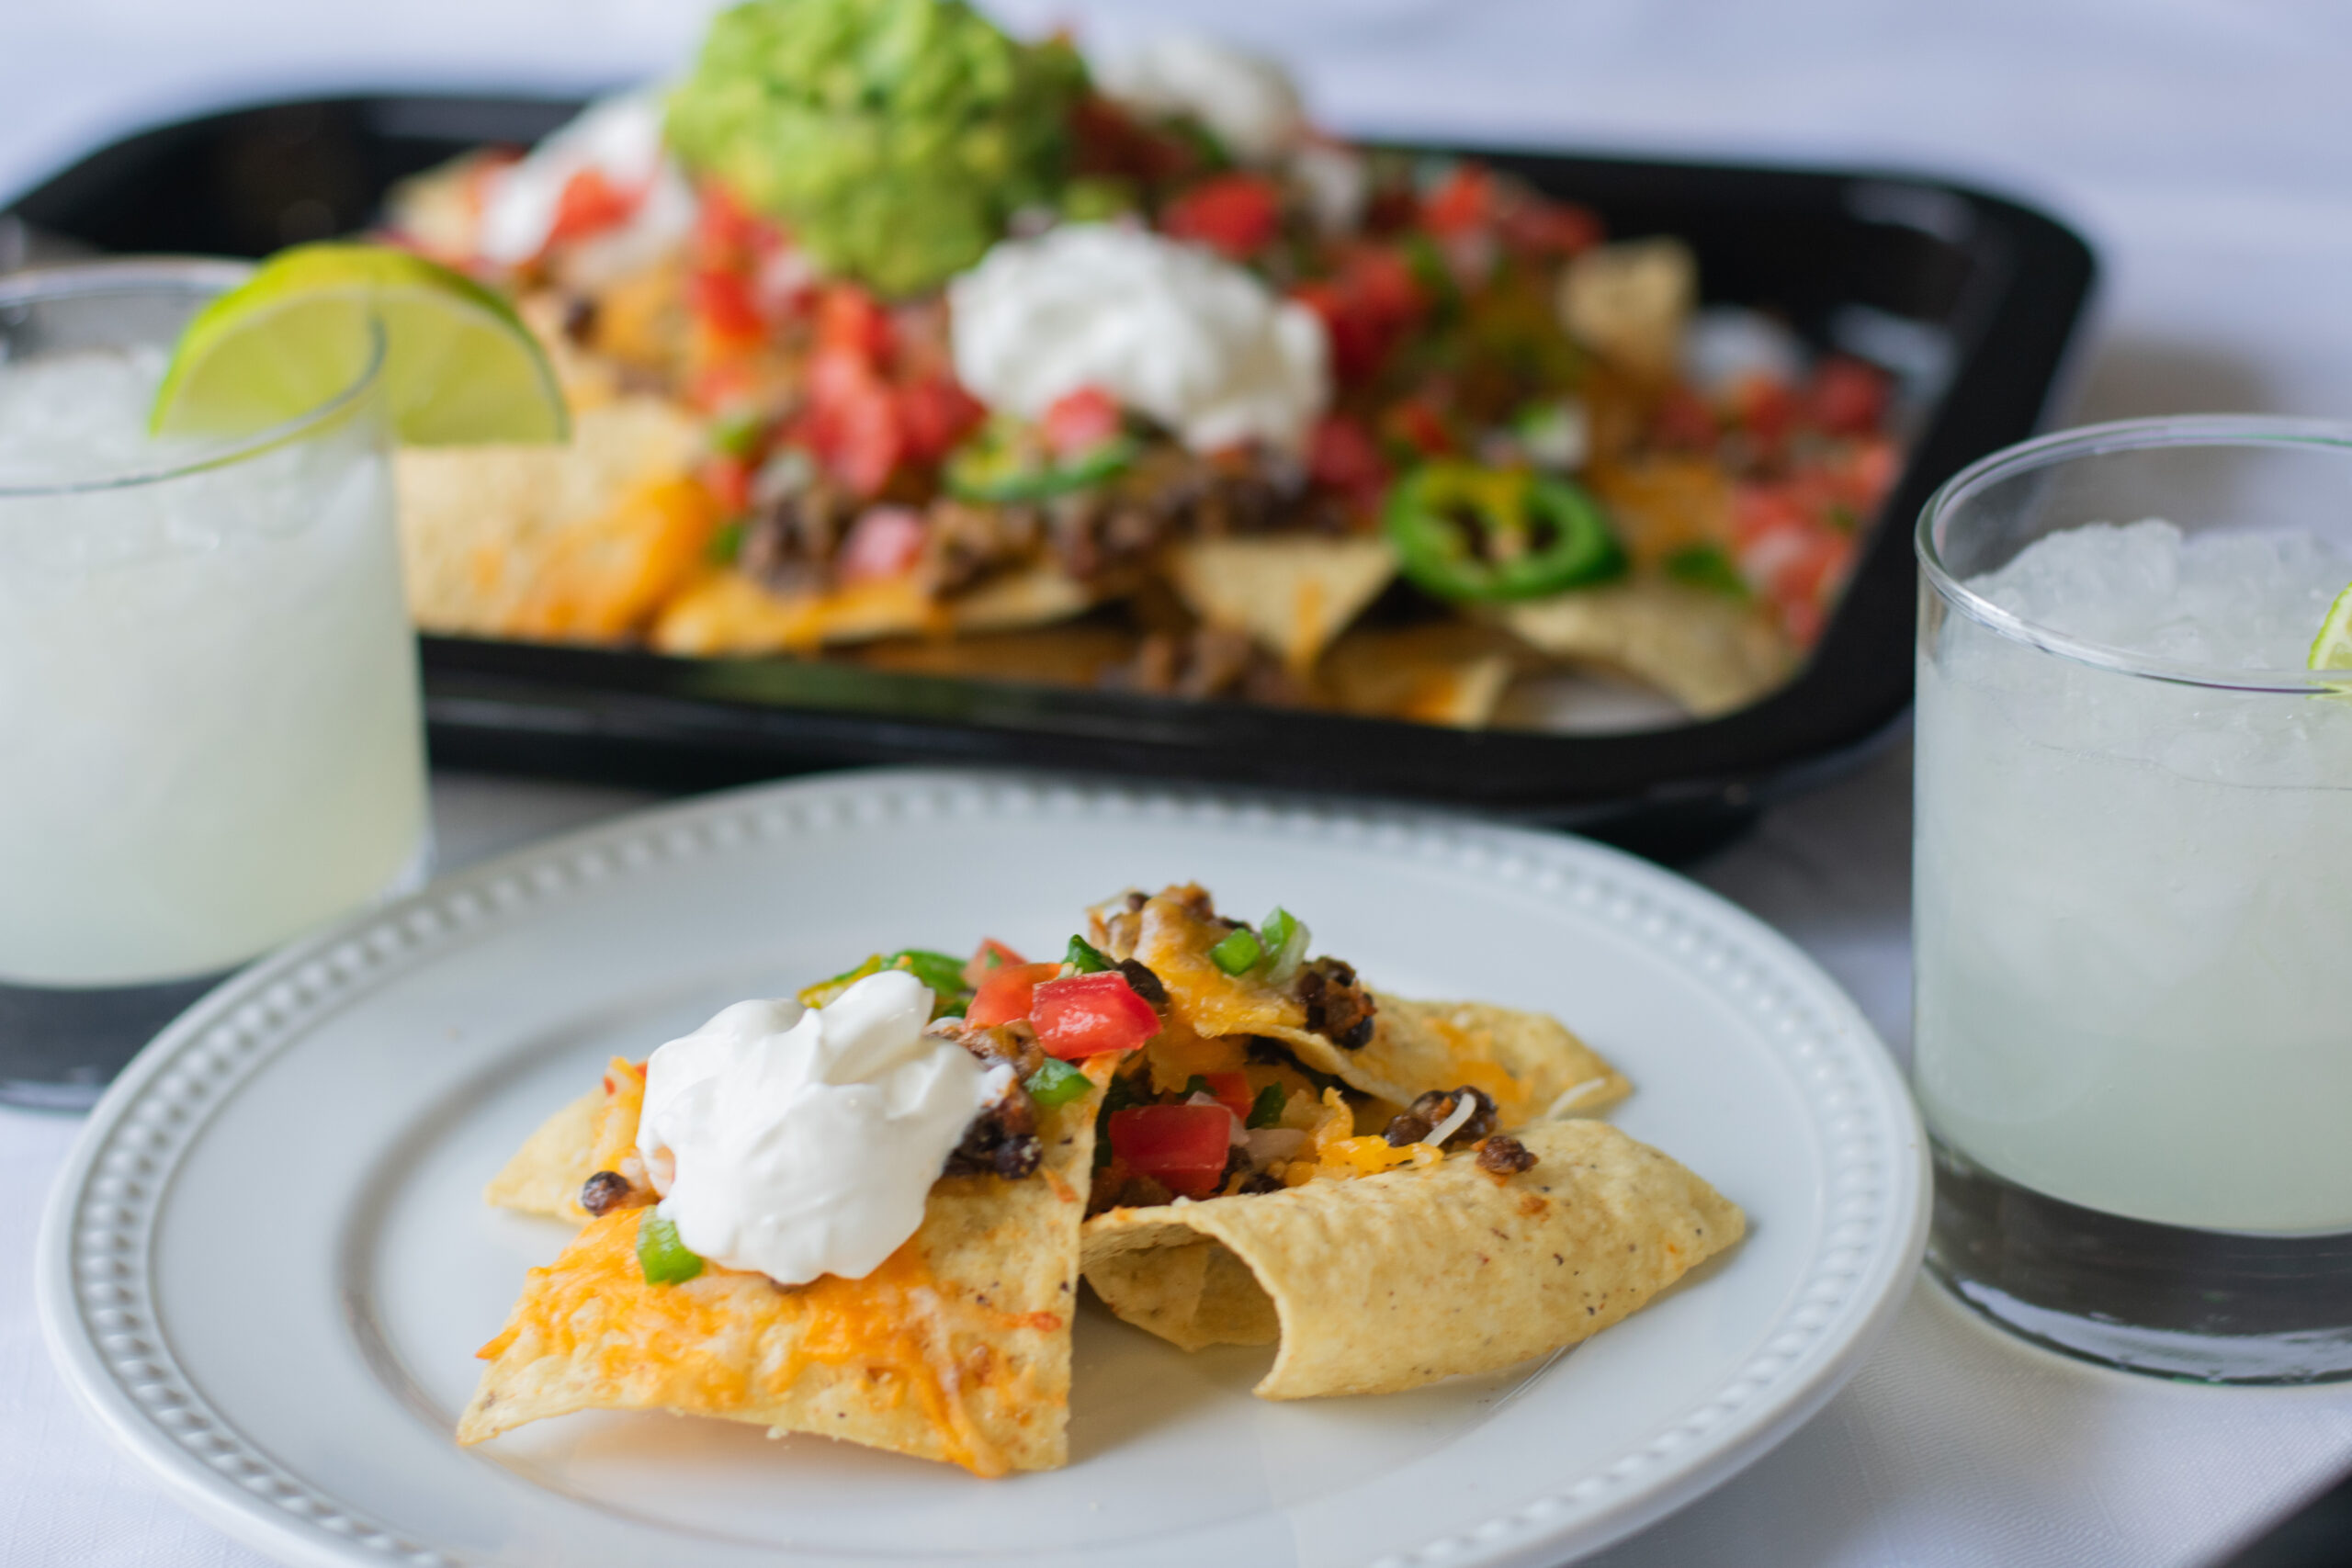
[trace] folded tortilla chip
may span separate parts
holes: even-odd
[[[1396,1392],[1453,1376],[1498,1371],[1572,1345],[1620,1321],[1745,1233],[1743,1213],[1685,1167],[1602,1122],[1565,1121],[1517,1134],[1538,1163],[1515,1176],[1489,1175],[1465,1152],[1436,1165],[1345,1180],[1318,1180],[1278,1192],[1105,1213],[1084,1226],[1084,1277],[1116,1315],[1189,1350],[1218,1343],[1280,1344],[1272,1367],[1253,1391],[1268,1400]]]
[[[1306,1027],[1306,1011],[1295,997],[1255,974],[1227,975],[1208,954],[1226,931],[1184,899],[1163,892],[1137,910],[1131,949],[1102,929],[1097,931],[1114,958],[1134,957],[1152,970],[1169,994],[1170,1017],[1202,1037],[1263,1036],[1283,1041],[1302,1063],[1393,1106],[1405,1106],[1424,1092],[1475,1086],[1496,1100],[1500,1124],[1508,1129],[1538,1119],[1600,1111],[1632,1092],[1626,1078],[1569,1031],[1548,1016],[1480,1003],[1416,1001],[1374,991],[1374,1032],[1367,1043],[1351,1051]]]
[[[892,637],[1007,630],[1048,624],[1080,614],[1100,601],[1105,591],[1047,565],[1036,565],[994,577],[949,600],[936,600],[910,578],[873,581],[823,592],[779,595],[734,570],[712,574],[678,595],[663,610],[650,633],[653,645],[665,653],[701,656],[813,652],[826,646],[859,643]]]
[[[404,575],[412,615],[427,630],[464,635],[607,640],[633,635],[699,566],[717,520],[711,502],[685,473],[699,448],[699,429],[684,412],[657,398],[632,397],[578,412],[572,442],[564,446],[486,446],[403,449],[395,459]]]
[[[620,1209],[592,1220],[553,1264],[532,1270],[504,1330],[480,1352],[490,1363],[458,1429],[469,1446],[540,1418],[591,1409],[651,1409],[722,1417],[956,1463],[980,1475],[1058,1467],[1067,1461],[1067,1415],[1079,1232],[1091,1167],[1099,1090],[1040,1117],[1045,1157],[1036,1174],[1014,1181],[993,1176],[944,1177],[933,1187],[922,1227],[886,1263],[859,1280],[826,1276],[802,1287],[780,1287],[763,1275],[712,1267],[682,1284],[648,1284],[634,1248],[645,1209]],[[597,1156],[585,1133],[601,1144],[618,1134],[609,1117],[595,1130],[604,1090],[565,1108],[535,1135],[491,1188],[537,1203]]]
[[[1796,651],[1758,611],[1720,593],[1657,578],[1637,577],[1623,583],[1577,591],[1503,607],[1495,612],[1498,622],[1546,654],[1610,664],[1662,691],[1697,717],[1709,717],[1746,705],[1782,682],[1795,667]]]
[[[1351,713],[1460,728],[1480,728],[1489,722],[1518,665],[1534,663],[1523,646],[1498,629],[1462,621],[1390,629],[1354,628],[1333,643],[1321,664],[1321,682],[1341,709]]]
[[[1294,673],[1310,669],[1327,646],[1386,587],[1397,570],[1393,547],[1379,535],[1341,537],[1284,535],[1189,540],[1170,547],[1165,558],[1168,573],[1186,604],[1209,625],[1243,632],[1277,655]]]

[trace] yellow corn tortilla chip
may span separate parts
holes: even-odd
[[[1698,298],[1698,269],[1694,254],[1683,242],[1668,236],[1617,242],[1590,249],[1574,258],[1561,275],[1556,305],[1562,325],[1574,336],[1623,369],[1647,380],[1661,381],[1674,374],[1685,327]]]
[[[701,440],[695,422],[682,410],[653,397],[630,397],[578,412],[572,441],[563,446],[496,445],[402,449],[394,459],[403,569],[412,615],[426,630],[478,636],[606,639],[631,635],[698,567],[717,519],[706,496],[685,476]]]
[[[1311,668],[1327,646],[1385,588],[1396,573],[1395,552],[1384,537],[1374,535],[1346,537],[1283,536],[1197,539],[1172,546],[1164,558],[1168,575],[1189,607],[1208,624],[1245,633],[1279,657],[1295,673]]]
[[[1518,1135],[1538,1163],[1507,1179],[1485,1173],[1466,1152],[1434,1166],[1192,1203],[1107,1212],[1084,1226],[1084,1274],[1116,1315],[1190,1350],[1218,1343],[1280,1344],[1272,1367],[1253,1392],[1269,1400],[1396,1392],[1453,1376],[1498,1371],[1572,1345],[1620,1321],[1745,1233],[1743,1213],[1685,1167],[1602,1122],[1569,1122],[1535,1126]]]
[[[934,1185],[919,1231],[875,1272],[858,1280],[827,1276],[802,1287],[779,1287],[763,1275],[711,1267],[682,1284],[648,1284],[635,1253],[637,1229],[650,1210],[618,1210],[591,1221],[553,1265],[532,1270],[504,1330],[480,1352],[489,1364],[458,1428],[460,1443],[479,1443],[530,1421],[587,1409],[658,1409],[751,1422],[778,1432],[812,1432],[890,1451],[956,1463],[980,1475],[1058,1467],[1067,1461],[1067,1415],[1079,1230],[1091,1174],[1098,1091],[1040,1117],[1046,1158],[1031,1178],[944,1177]]]
[[[1494,614],[1500,624],[1547,655],[1609,664],[1660,690],[1697,717],[1709,717],[1746,705],[1781,684],[1795,668],[1796,651],[1758,611],[1719,593],[1657,578],[1638,577],[1627,581],[1500,607]]]
[[[1501,1125],[1513,1128],[1530,1121],[1600,1111],[1632,1092],[1627,1079],[1565,1027],[1547,1016],[1479,1003],[1416,1001],[1374,991],[1374,1035],[1363,1047],[1350,1051],[1306,1027],[1306,1012],[1296,998],[1255,974],[1227,975],[1210,959],[1209,950],[1226,932],[1181,897],[1163,892],[1136,913],[1131,942],[1100,923],[1095,932],[1114,959],[1135,958],[1152,970],[1169,994],[1170,1016],[1204,1038],[1258,1035],[1282,1040],[1303,1063],[1378,1100],[1402,1107],[1426,1092],[1474,1086],[1495,1099]]]
[[[591,1090],[549,1115],[485,1187],[484,1197],[490,1204],[526,1213],[579,1221],[588,1217],[576,1200],[583,1184],[595,1169],[594,1155],[597,1121],[607,1096],[602,1088]]]
[[[827,646],[859,643],[894,637],[1006,630],[1043,625],[1079,615],[1099,602],[1105,592],[1050,566],[1037,565],[1002,574],[949,600],[935,600],[919,584],[906,578],[870,582],[820,593],[774,594],[738,570],[713,573],[686,590],[664,608],[651,632],[652,646],[667,653],[699,656],[811,652]]]
[[[1460,621],[1388,630],[1351,628],[1333,644],[1322,661],[1320,679],[1340,707],[1351,713],[1459,728],[1480,728],[1489,722],[1509,682],[1520,665],[1531,662],[1525,648],[1498,629]]]

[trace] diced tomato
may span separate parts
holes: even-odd
[[[1794,389],[1777,378],[1763,374],[1745,378],[1735,387],[1730,400],[1734,417],[1742,428],[1766,447],[1776,447],[1784,441],[1799,417],[1800,405]]]
[[[748,270],[752,260],[783,248],[787,240],[776,225],[743,208],[722,184],[713,181],[700,186],[694,247],[705,264]]]
[[[1136,1049],[1159,1032],[1159,1016],[1116,971],[1106,971],[1046,980],[1035,987],[1028,1015],[1036,1030],[1039,1046],[1047,1054],[1066,1060]]]
[[[929,534],[922,513],[904,506],[875,506],[867,509],[854,523],[844,540],[836,565],[842,581],[846,583],[891,580],[908,574],[920,558]]]
[[[880,491],[905,453],[904,435],[894,390],[863,356],[842,349],[820,349],[810,360],[806,387],[805,437],[828,471],[856,494],[869,497]]]
[[[1587,209],[1537,196],[1531,196],[1507,205],[1500,216],[1499,225],[1505,243],[1516,249],[1544,256],[1575,255],[1599,243],[1606,231],[1598,217]]]
[[[1734,491],[1731,520],[1734,536],[1743,550],[1768,536],[1782,533],[1799,534],[1810,531],[1811,520],[1804,506],[1786,485],[1753,482],[1738,484]]]
[[[1031,1017],[1034,994],[1041,982],[1051,981],[1060,971],[1057,964],[1012,964],[992,969],[979,983],[975,996],[966,1013],[967,1022],[973,1027],[989,1027]]]
[[[1047,447],[1057,456],[1066,457],[1090,451],[1118,435],[1123,423],[1118,402],[1100,388],[1086,385],[1055,400],[1045,412],[1039,426]]]
[[[1132,1107],[1112,1112],[1107,1125],[1114,1160],[1125,1165],[1132,1173],[1155,1178],[1177,1194],[1199,1199],[1212,1194],[1222,1180],[1230,1145],[1231,1114],[1221,1106],[1177,1104]]]
[[[1266,175],[1250,173],[1231,173],[1213,177],[1178,196],[1162,212],[1160,226],[1171,237],[1205,245],[1238,262],[1252,257],[1272,241],[1280,230],[1281,199],[1279,187]]]
[[[1294,298],[1322,319],[1329,344],[1333,376],[1342,384],[1357,384],[1374,377],[1397,344],[1412,331],[1427,307],[1423,290],[1408,260],[1394,248],[1364,244],[1349,251],[1330,277],[1304,283],[1294,291]]]
[[[906,457],[913,461],[935,461],[946,456],[986,415],[985,407],[950,378],[940,375],[901,386],[897,392],[897,410]]]
[[[1484,226],[1494,210],[1494,183],[1490,173],[1473,163],[1457,164],[1449,175],[1422,203],[1422,220],[1429,229],[1441,235],[1461,234]]]
[[[1246,1122],[1253,1106],[1253,1095],[1246,1073],[1235,1071],[1205,1074],[1204,1078],[1210,1094],[1233,1115]]]
[[[1681,449],[1702,449],[1713,446],[1718,434],[1716,415],[1704,400],[1690,389],[1678,386],[1669,390],[1660,403],[1654,421],[1653,438],[1662,446]]]
[[[1330,415],[1319,420],[1312,431],[1308,450],[1308,471],[1315,481],[1354,497],[1371,497],[1382,491],[1389,480],[1388,468],[1376,444],[1358,421],[1340,415]]]
[[[985,939],[963,969],[962,977],[967,987],[977,987],[993,972],[1005,965],[1020,965],[1028,962],[1014,950],[992,939]]]
[[[817,341],[820,353],[830,350],[856,355],[871,364],[879,364],[888,356],[895,344],[895,332],[888,314],[875,298],[855,285],[838,282],[824,290],[819,304],[817,321]]]
[[[1382,433],[1388,440],[1421,456],[1439,456],[1453,451],[1457,445],[1441,412],[1427,400],[1416,397],[1402,400],[1387,410],[1382,419]]]
[[[621,223],[633,214],[643,199],[643,190],[626,190],[613,185],[599,169],[586,168],[573,174],[560,193],[556,213],[549,233],[549,243],[576,239]]]
[[[742,458],[719,453],[707,458],[697,471],[696,478],[717,503],[724,516],[738,516],[749,510],[752,475],[752,465]]]
[[[1876,367],[1845,355],[1832,355],[1824,359],[1815,371],[1809,400],[1813,422],[1822,430],[1832,434],[1869,435],[1876,432],[1883,417],[1889,391],[1888,378]]]
[[[763,333],[764,323],[755,305],[750,286],[742,276],[729,271],[707,268],[692,274],[688,286],[689,308],[697,321],[721,337],[735,340],[755,339]]]

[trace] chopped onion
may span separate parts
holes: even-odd
[[[1261,1169],[1271,1163],[1294,1157],[1304,1148],[1307,1141],[1307,1134],[1303,1130],[1292,1128],[1265,1128],[1248,1132],[1245,1140],[1248,1155],[1254,1167]]]
[[[1476,1108],[1476,1101],[1471,1094],[1464,1092],[1457,1095],[1453,1111],[1433,1129],[1421,1141],[1442,1149],[1446,1141],[1470,1119]]]

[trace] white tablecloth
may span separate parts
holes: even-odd
[[[1087,37],[1117,39],[1173,14],[1299,60],[1317,107],[1340,126],[1738,156],[1924,166],[2003,186],[2067,214],[2100,245],[2109,269],[2103,325],[2071,405],[2076,420],[2208,409],[2352,415],[2352,9],[2328,0],[1953,0],[1937,6],[1839,0],[1161,0],[1158,5],[1008,0],[1001,11],[1033,25],[1077,19]],[[1604,1557],[1610,1564],[2195,1564],[2221,1557],[2352,1462],[2352,1391],[2208,1391],[2102,1372],[2008,1341],[1923,1284],[1887,1345],[1819,1418],[1738,1481]],[[683,58],[705,6],[693,0],[19,0],[0,12],[0,198],[90,142],[140,123],[275,91],[455,83],[577,86],[630,77]],[[257,1561],[169,1505],[70,1404],[39,1346],[26,1269],[39,1201],[74,1132],[69,1120],[1,1113],[0,1307],[0,1564],[198,1568]],[[1788,931],[1850,989],[1898,1053],[1908,1046],[1908,762],[1899,751],[1847,783],[1773,813],[1760,832],[1702,869],[1702,878]],[[625,794],[450,777],[435,784],[445,863],[460,860],[627,807]]]

